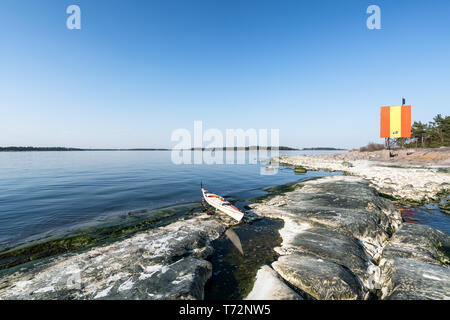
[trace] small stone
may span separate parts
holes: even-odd
[[[439,208],[443,213],[450,214],[450,204],[449,202],[445,202],[445,203],[439,205]]]
[[[295,166],[294,171],[296,173],[306,173],[307,171],[308,170],[301,166]]]
[[[353,164],[347,161],[344,161],[340,164],[345,167],[350,167],[348,168],[353,167]]]

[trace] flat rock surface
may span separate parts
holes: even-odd
[[[295,166],[301,166],[311,170],[317,170],[321,169],[326,170],[347,172],[352,175],[361,177],[367,180],[380,192],[398,199],[411,200],[419,202],[437,200],[439,193],[446,193],[450,192],[450,175],[448,172],[450,157],[450,147],[444,150],[424,151],[404,150],[398,153],[404,154],[406,158],[411,157],[416,154],[418,158],[423,157],[424,159],[438,157],[441,162],[429,162],[417,164],[409,164],[409,162],[401,162],[381,159],[381,153],[373,152],[348,152],[336,154],[312,155],[280,156],[278,161],[283,164]],[[410,157],[405,155],[410,153]],[[447,167],[447,171],[442,169]]]
[[[352,176],[332,176],[301,182],[294,190],[278,196],[268,197],[267,201],[252,206],[255,213],[268,217],[284,219],[285,225],[279,232],[283,240],[281,246],[275,249],[281,256],[271,265],[275,271],[304,297],[318,299],[364,299],[370,296],[376,296],[386,299],[448,299],[450,275],[448,265],[450,240],[447,234],[427,226],[403,224],[398,210],[392,202],[379,196],[375,189],[364,179]]]
[[[403,300],[450,300],[450,271],[448,267],[441,266],[422,262],[411,259],[395,258],[384,262],[382,269],[382,280],[383,284],[382,295],[382,299]]]
[[[321,228],[311,228],[299,234],[293,239],[289,246],[289,252],[294,253],[306,253],[321,257],[326,257],[328,261],[334,262],[351,270],[362,279],[366,278],[367,268],[369,264],[369,258],[361,245],[355,238],[348,237],[332,230]]]
[[[389,237],[401,224],[401,216],[391,202],[378,196],[375,190],[362,178],[347,176],[333,176],[302,182],[298,188],[291,192],[272,198],[264,203],[253,206],[254,211],[260,215],[284,219],[285,225],[280,231],[283,241],[281,247],[275,249],[282,256],[272,267],[290,284],[317,299],[359,299],[365,297],[368,291],[378,286],[379,271],[373,260],[381,254],[382,247]],[[336,284],[337,292],[326,284]],[[339,283],[336,278],[336,273],[343,277]]]
[[[210,242],[219,237],[225,230],[225,226],[205,214],[197,214],[187,220],[180,220],[165,226],[142,232],[130,238],[101,247],[93,248],[81,253],[68,254],[39,263],[30,269],[25,266],[17,267],[15,272],[0,278],[0,299],[203,299],[205,282],[210,278],[212,270],[211,263],[205,260],[212,252]]]
[[[380,281],[382,285],[382,298],[387,299],[450,299],[450,271],[449,267],[450,259],[450,236],[445,233],[428,226],[411,224],[404,224],[394,235],[383,250],[380,263],[382,276]]]
[[[334,299],[345,300],[349,299],[353,300],[362,298],[362,293],[361,286],[356,278],[349,270],[338,264],[319,258],[321,257],[305,254],[293,254],[280,257],[277,261],[272,264],[273,268],[287,281],[294,286],[313,297],[317,299],[324,300]]]
[[[383,250],[382,257],[384,259],[403,258],[439,265],[450,264],[449,256],[447,256],[450,252],[450,236],[447,234],[441,231],[428,226],[416,224],[403,224],[401,228],[395,233]]]

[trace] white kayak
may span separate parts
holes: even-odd
[[[209,193],[206,189],[202,188],[201,189],[202,193],[205,200],[208,204],[220,211],[230,216],[234,219],[238,221],[239,221],[243,218],[244,214],[237,208],[224,199],[218,195],[211,193]]]

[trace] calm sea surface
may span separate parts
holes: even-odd
[[[178,204],[201,201],[200,180],[211,191],[238,200],[245,200],[261,195],[263,188],[295,181],[303,178],[330,174],[323,172],[309,172],[303,176],[295,175],[292,169],[283,167],[274,175],[262,175],[260,171],[267,166],[265,156],[257,164],[205,165],[177,165],[171,162],[171,151],[84,151],[82,152],[0,152],[0,250],[11,246],[61,233],[78,230],[117,219],[131,211],[143,209],[149,210]],[[449,218],[438,211],[440,224],[436,226],[448,232]],[[254,159],[255,155],[247,152],[246,157]],[[295,154],[300,152],[281,152],[285,154]],[[429,216],[433,211],[425,211]]]
[[[149,210],[184,203],[201,201],[200,181],[211,191],[238,200],[248,199],[262,194],[261,188],[292,182],[300,178],[287,168],[281,168],[276,175],[261,175],[259,171],[265,167],[264,156],[258,164],[205,165],[176,165],[171,160],[171,151],[84,151],[80,152],[0,152],[0,250],[21,243],[118,219],[130,211],[144,209]],[[245,152],[247,158],[254,159],[258,154]],[[317,172],[310,172],[307,176],[322,175]],[[290,154],[294,152],[280,152]]]

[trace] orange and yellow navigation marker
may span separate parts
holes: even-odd
[[[380,138],[407,138],[411,137],[411,105],[404,105],[402,106],[381,107],[381,123]]]

